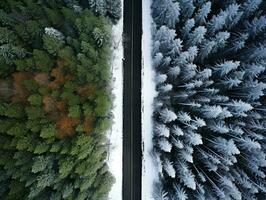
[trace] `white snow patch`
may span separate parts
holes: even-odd
[[[153,200],[153,184],[158,181],[158,171],[155,159],[152,155],[153,144],[152,140],[153,136],[153,122],[152,118],[153,114],[153,103],[154,99],[157,95],[155,84],[155,73],[153,69],[151,51],[152,53],[152,37],[151,28],[152,24],[151,9],[151,0],[143,0],[143,25],[142,48],[142,102],[142,127],[143,157],[142,180],[142,200]]]
[[[113,82],[112,85],[113,90],[112,92],[115,98],[113,104],[113,108],[112,112],[114,117],[113,120],[112,130],[108,136],[109,144],[109,151],[108,160],[107,160],[110,172],[112,173],[116,180],[109,194],[108,199],[111,200],[122,200],[122,161],[123,139],[123,59],[124,55],[123,48],[123,16],[117,24],[113,26],[112,31],[113,38],[112,49],[112,57],[111,62]],[[122,13],[123,11],[123,0],[122,2]]]

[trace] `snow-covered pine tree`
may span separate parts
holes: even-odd
[[[102,15],[107,17],[110,18],[113,23],[116,24],[118,20],[122,17],[122,5],[121,0],[63,0],[67,5],[69,7],[73,8],[76,12],[80,12],[84,7],[84,9],[88,7],[89,7],[91,11],[98,15]],[[83,5],[83,7],[80,6]]]
[[[211,0],[153,0],[152,9],[152,14],[155,24],[153,35],[154,44],[153,53],[154,68],[157,74],[156,79],[158,93],[154,105],[154,149],[160,168],[160,188],[154,198],[159,199],[180,200],[191,199],[210,200],[214,199],[225,200],[240,200],[244,199],[251,200],[256,199],[261,200],[266,198],[266,117],[266,100],[265,96],[266,82],[266,2],[262,0],[227,0],[223,1]]]
[[[96,13],[101,15],[105,15],[106,13],[106,1],[104,0],[88,0],[89,5],[92,10]]]
[[[107,16],[111,18],[112,20],[112,21],[116,22],[118,20],[122,17],[122,5],[121,0],[106,0]]]
[[[63,40],[65,38],[63,34],[64,33],[62,33],[56,29],[52,27],[46,27],[45,30],[45,34],[47,34],[49,36],[59,40]]]
[[[180,9],[179,4],[178,2],[174,2],[171,0],[157,0],[156,2],[155,0],[152,6],[154,11],[153,14],[154,20],[158,23],[162,24],[166,24],[167,26],[171,28],[175,28],[175,24],[177,23],[179,19],[178,18],[180,14],[179,11]]]

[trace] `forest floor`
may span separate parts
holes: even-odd
[[[122,200],[122,154],[123,144],[122,140],[123,136],[123,123],[122,125],[123,117],[123,36],[122,38],[123,32],[123,16],[118,23],[118,24],[114,25],[112,31],[113,32],[112,55],[111,63],[113,91],[114,98],[113,107],[112,114],[113,112],[113,125],[108,137],[109,143],[109,149],[108,164],[111,172],[116,179],[114,184],[109,194],[109,200]],[[123,6],[122,9],[123,12]]]
[[[153,144],[152,140],[153,136],[153,122],[152,118],[153,114],[153,101],[157,94],[154,81],[155,73],[152,67],[152,59],[151,55],[152,49],[152,37],[151,28],[152,24],[151,7],[151,0],[143,0],[143,26],[142,49],[142,102],[142,131],[143,153],[142,181],[142,200],[150,200],[154,198],[152,197],[153,191],[153,184],[158,178],[158,173],[152,152]]]

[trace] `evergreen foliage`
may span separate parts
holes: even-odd
[[[122,8],[121,4],[121,0],[87,0],[90,8],[92,10],[97,14],[109,17],[115,24],[121,17],[122,12],[121,9]]]
[[[160,183],[155,185],[154,199],[181,200],[191,199],[222,200],[243,200],[266,199],[266,139],[265,135],[266,127],[266,101],[265,97],[266,81],[265,69],[266,65],[266,3],[261,0],[228,0],[224,1],[208,0],[154,0],[152,4],[152,15],[154,20],[153,45],[153,64],[156,71],[156,80],[158,94],[154,103],[154,148],[160,176]]]
[[[109,66],[111,30],[112,23],[106,16],[117,20],[120,16],[120,0],[116,1],[115,8],[111,6],[109,1],[102,1],[110,6],[103,11],[105,16],[97,16],[93,12],[78,1],[62,1],[8,0],[0,4],[0,145],[0,199],[13,200],[33,199],[40,200],[54,200],[68,199],[83,200],[88,199],[92,200],[107,199],[108,193],[114,181],[106,163],[107,151],[107,145],[106,132],[110,126],[112,118],[111,113],[112,97],[109,90],[110,86],[110,70]],[[100,0],[95,7],[100,6]]]
[[[63,0],[67,5],[67,6],[71,8],[76,12],[81,12],[84,6],[85,8],[89,7],[92,12],[97,15],[101,15],[106,17],[110,19],[113,23],[117,23],[117,22],[122,16],[122,5],[121,0]]]

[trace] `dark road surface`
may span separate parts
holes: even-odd
[[[141,162],[142,158],[141,139],[141,48],[142,26],[142,4],[141,0],[124,0],[124,53],[125,57],[124,62],[124,86],[123,111],[124,109],[123,118],[123,188],[123,200],[141,200]]]

